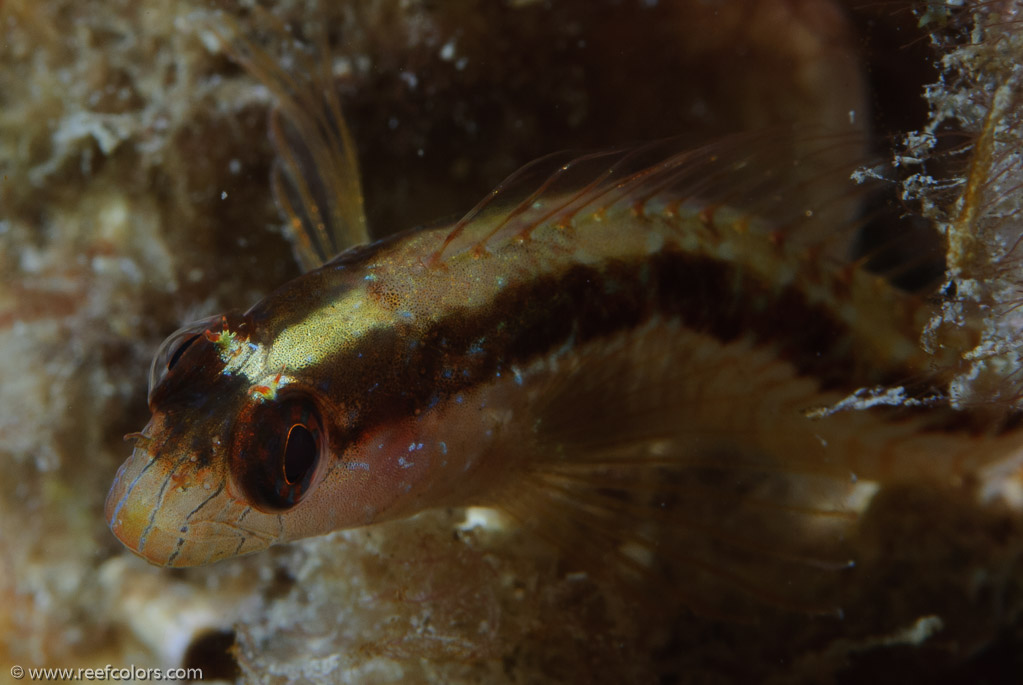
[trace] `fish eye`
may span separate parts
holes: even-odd
[[[311,489],[324,458],[326,442],[322,422],[315,403],[308,397],[292,396],[281,400],[255,401],[240,417],[236,425],[231,454],[231,470],[236,481],[250,501],[258,509],[271,512],[287,510],[298,504]]]

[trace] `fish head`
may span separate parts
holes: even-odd
[[[323,478],[326,462],[327,438],[320,405],[313,391],[285,372],[268,368],[267,350],[249,316],[233,313],[196,323],[170,336],[154,359],[149,399],[152,418],[143,431],[130,437],[136,442],[131,455],[118,471],[104,509],[111,530],[127,547],[153,564],[168,566],[192,566],[259,551],[273,544],[307,533],[308,515],[298,506]]]

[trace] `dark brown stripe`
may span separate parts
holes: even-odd
[[[414,415],[441,402],[456,401],[461,392],[568,344],[580,344],[637,327],[655,315],[679,319],[686,326],[728,343],[745,336],[773,347],[802,373],[814,376],[824,388],[854,389],[893,380],[893,375],[855,358],[854,341],[844,325],[824,308],[810,303],[796,287],[778,288],[729,263],[694,255],[672,246],[649,258],[635,261],[609,261],[602,268],[574,265],[558,276],[543,277],[501,292],[489,307],[455,311],[426,330],[410,325],[371,331],[357,346],[325,362],[321,388],[351,411],[331,428],[342,431],[341,443],[354,439],[373,426]]]

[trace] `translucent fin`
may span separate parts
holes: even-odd
[[[682,139],[668,139],[637,146],[590,153],[561,152],[531,163],[508,178],[456,224],[441,249],[434,256],[434,262],[466,250],[484,251],[505,241],[527,239],[539,225],[571,226],[578,217],[599,217],[620,208],[642,215],[688,213],[710,217],[722,207],[749,216],[751,227],[773,233],[786,240],[800,240],[816,246],[825,245],[828,253],[847,259],[858,226],[855,220],[866,192],[849,179],[856,169],[868,162],[863,137],[849,134],[798,134],[790,130],[773,130],[735,135],[698,149],[687,149]]]
[[[743,342],[723,346],[704,335],[684,333],[669,323],[654,323],[623,344],[595,343],[558,370],[536,400],[535,441],[522,453],[523,471],[498,496],[497,505],[562,549],[583,570],[642,594],[650,587],[662,602],[666,586],[675,601],[707,615],[749,618],[768,605],[811,614],[840,615],[842,572],[852,566],[844,536],[857,520],[857,485],[840,465],[827,466],[801,447],[814,442],[817,425],[802,418],[797,409],[813,397],[814,385],[792,374],[791,369]]]
[[[289,29],[270,13],[257,7],[254,11],[258,25],[288,49],[293,68],[287,69],[246,36],[237,21],[220,12],[214,29],[225,52],[268,88],[277,100],[269,122],[271,139],[278,155],[272,174],[272,185],[277,202],[286,219],[297,259],[305,271],[321,266],[343,250],[369,241],[355,145],[345,120],[334,80],[330,47],[323,31],[318,32],[311,50],[291,36]]]

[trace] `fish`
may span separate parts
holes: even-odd
[[[585,568],[645,579],[669,566],[782,606],[816,606],[777,590],[793,567],[831,573],[850,567],[849,559],[820,552],[841,542],[873,486],[920,480],[954,488],[1018,449],[1019,438],[1003,423],[949,404],[947,391],[958,359],[955,347],[926,351],[919,342],[935,305],[847,256],[859,227],[872,220],[867,191],[849,179],[864,163],[862,137],[846,133],[771,131],[740,134],[693,148],[676,138],[589,152],[555,153],[515,172],[461,219],[368,241],[352,146],[338,103],[321,88],[308,107],[293,106],[270,120],[281,161],[272,182],[307,271],[245,311],[234,310],[186,326],[163,342],[152,364],[148,401],[152,416],[116,475],[104,508],[111,531],[130,551],[158,566],[206,565],[295,540],[451,507],[491,507],[578,557]],[[272,69],[257,53],[242,53],[252,69]],[[962,330],[962,348],[968,350],[977,333]],[[690,584],[687,602],[699,602],[699,584]],[[294,104],[297,94],[280,88],[281,101]]]

